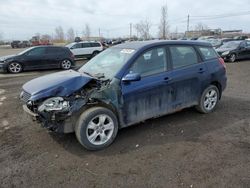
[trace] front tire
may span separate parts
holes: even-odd
[[[108,109],[107,108],[99,107],[92,107],[83,112],[79,118],[76,124],[75,131],[76,136],[78,140],[86,149],[91,150],[99,150],[108,147],[114,140],[117,134],[118,130],[118,122],[116,117],[114,113]]]
[[[62,61],[61,64],[61,68],[64,70],[69,70],[71,68],[72,64],[70,60],[66,59]]]
[[[13,62],[9,63],[8,67],[8,71],[11,73],[16,74],[22,72],[23,69],[21,64],[16,62]]]
[[[220,94],[218,88],[216,86],[212,85],[211,85],[205,89],[202,94],[200,99],[199,104],[196,108],[200,113],[202,113],[206,114],[211,112],[214,111],[218,103]]]
[[[229,60],[232,64],[233,63],[236,61],[236,54],[232,53],[229,57]]]

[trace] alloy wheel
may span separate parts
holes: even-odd
[[[22,66],[18,63],[10,63],[8,67],[10,72],[14,73],[18,73],[21,72],[22,68]]]
[[[63,60],[61,65],[63,69],[65,69],[66,70],[71,68],[71,61],[69,60]]]
[[[87,138],[90,143],[94,145],[100,145],[104,144],[109,141],[113,133],[114,129],[114,123],[112,119],[108,115],[104,114],[100,115],[95,116],[89,123],[88,123],[86,131]]]
[[[216,90],[212,89],[208,90],[205,96],[204,101],[204,108],[208,111],[214,110],[213,109],[216,105],[218,101],[218,94]]]

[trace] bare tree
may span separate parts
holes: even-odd
[[[62,27],[60,26],[59,26],[55,28],[55,39],[60,42],[63,42],[64,40],[64,32]]]
[[[159,36],[160,38],[165,40],[166,39],[168,38],[169,32],[168,14],[168,8],[167,3],[166,5],[161,7],[161,17],[159,27]]]
[[[75,34],[73,28],[69,28],[67,32],[67,40],[71,42],[74,41],[75,37]]]
[[[195,30],[197,31],[201,31],[209,29],[208,26],[200,22],[195,26]]]
[[[90,38],[91,33],[89,24],[85,24],[85,27],[83,31],[83,37],[87,40],[91,39]]]
[[[149,40],[151,37],[150,33],[151,23],[147,20],[143,20],[139,22],[140,23],[135,24],[135,29],[137,32],[140,38],[144,39],[145,40]]]

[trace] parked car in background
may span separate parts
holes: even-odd
[[[225,61],[234,62],[237,60],[244,59],[249,59],[250,57],[250,41],[246,40],[238,40],[234,41],[231,41],[226,43],[220,47],[216,50],[217,52]]]
[[[33,36],[30,41],[31,41],[31,46],[42,46],[49,45],[53,45],[52,41],[48,38],[40,38],[40,36]]]
[[[244,40],[248,39],[248,36],[243,36],[245,35],[241,36],[237,36],[233,38],[236,40]]]
[[[214,36],[202,36],[200,37],[196,40],[201,40],[199,41],[210,39],[216,39],[216,37]]]
[[[69,49],[65,47],[47,46],[41,46],[37,47],[32,47],[25,50],[19,53],[19,54],[1,57],[0,58],[0,71],[2,72],[19,73],[26,70],[47,69],[60,68],[66,70],[67,70],[74,66],[75,64],[74,60],[74,56]]]
[[[11,43],[11,47],[14,48],[20,48],[21,46],[21,41],[15,40],[17,41],[12,41]]]
[[[65,46],[68,48],[69,48],[76,58],[85,57],[90,59],[91,58],[95,56],[99,53],[104,50],[104,48],[100,42],[95,42],[84,41],[80,42],[77,42],[71,43]]]
[[[14,48],[26,48],[31,46],[31,43],[28,41],[12,41],[11,43],[11,47]]]
[[[209,113],[214,111],[221,97],[227,81],[224,61],[218,55],[210,44],[193,41],[145,41],[143,42],[130,42],[121,44],[107,49],[92,59],[84,65],[77,71],[70,70],[52,74],[31,80],[23,86],[23,90],[21,94],[21,99],[24,103],[23,109],[44,126],[52,131],[66,133],[75,132],[78,141],[86,148],[90,150],[97,150],[108,146],[113,142],[119,129],[135,124],[148,119],[154,118],[178,111],[181,109],[195,106],[198,111],[202,113]]]

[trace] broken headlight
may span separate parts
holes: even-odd
[[[42,103],[43,104],[39,106],[38,111],[42,112],[44,111],[48,112],[53,111],[66,111],[69,107],[69,102],[65,100],[61,97],[52,97],[54,98],[50,98],[46,100]]]

